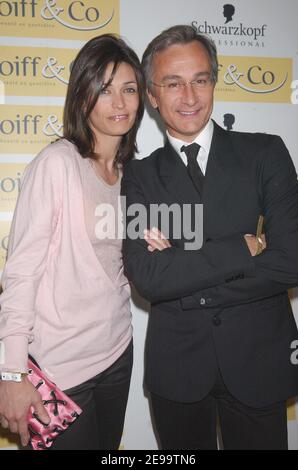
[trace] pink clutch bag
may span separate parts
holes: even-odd
[[[50,417],[51,421],[47,426],[38,418],[32,406],[28,415],[28,427],[30,435],[29,445],[34,450],[45,450],[51,446],[56,438],[68,428],[79,416],[82,412],[81,408],[53,383],[45,375],[29,358],[28,367],[28,378],[41,395],[46,410]]]

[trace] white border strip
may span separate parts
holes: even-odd
[[[13,213],[15,212],[11,211],[9,212],[0,212],[0,221],[11,222],[13,217]]]
[[[5,96],[4,99],[5,102],[1,104],[10,105],[29,105],[52,106],[64,106],[65,101],[65,97],[42,96],[15,96],[10,95],[12,96]]]
[[[7,46],[37,47],[41,47],[48,48],[50,47],[62,49],[80,49],[87,41],[87,39],[82,41],[78,40],[58,39],[54,39],[46,37],[45,38],[35,37],[20,37],[0,36],[0,45]]]
[[[30,163],[35,156],[36,155],[30,154],[4,154],[6,155],[0,154],[0,163]]]

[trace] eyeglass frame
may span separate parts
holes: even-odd
[[[181,91],[185,89],[187,85],[191,85],[192,88],[194,85],[194,89],[204,89],[209,85],[213,83],[214,83],[214,81],[212,77],[212,74],[208,72],[209,73],[203,73],[195,79],[190,81],[188,81],[180,79],[171,79],[174,81],[171,83],[175,83],[179,84],[177,89],[173,89],[173,91]],[[155,86],[159,87],[164,88],[168,91],[170,90],[169,85],[171,85],[170,83],[164,84],[158,84],[150,80],[150,83]],[[202,86],[201,86],[195,83],[207,74],[209,76],[205,79],[207,83]]]

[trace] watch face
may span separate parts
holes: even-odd
[[[1,380],[6,381],[21,382],[22,378],[22,373],[14,372],[2,372],[1,375]]]

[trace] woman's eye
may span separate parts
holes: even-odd
[[[111,91],[107,88],[103,88],[100,92],[100,95],[109,94],[110,92]]]
[[[128,87],[130,88],[125,88],[124,91],[126,93],[130,93],[132,94],[137,93],[137,89],[132,87]]]

